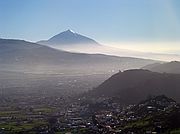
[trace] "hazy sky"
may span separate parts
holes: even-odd
[[[77,32],[93,38],[98,41],[102,43],[116,44],[120,44],[123,42],[130,42],[134,41],[139,42],[162,42],[167,42],[166,47],[175,49],[173,45],[169,46],[168,43],[176,42],[176,46],[179,46],[177,44],[180,40],[180,0],[0,0],[0,38],[14,38],[23,39],[31,41],[37,41],[43,39],[47,39],[54,35],[67,29],[71,29]],[[143,43],[143,47],[149,44]]]

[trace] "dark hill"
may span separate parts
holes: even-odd
[[[180,101],[180,95],[179,97],[180,91],[180,75],[178,74],[157,73],[146,70],[128,70],[126,71],[117,73],[110,78],[104,82],[98,87],[90,92],[89,95],[96,97],[102,96],[107,97],[116,97],[120,99],[121,103],[126,104],[136,103],[144,99],[148,96],[155,95],[159,95],[164,94],[177,100],[178,101]]]

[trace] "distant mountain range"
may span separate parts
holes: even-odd
[[[60,50],[54,49],[50,47],[29,42],[21,40],[4,39],[0,39],[0,70],[20,71],[27,72],[25,71],[36,72],[45,72],[47,73],[48,71],[57,73],[59,71],[65,73],[66,71],[69,72],[80,72],[78,73],[87,72],[94,73],[101,72],[105,73],[104,72],[108,73],[110,71],[116,71],[120,69],[140,68],[148,64],[150,64],[156,62],[152,60],[140,59],[136,58],[124,57],[111,56],[100,54],[92,54],[76,53],[72,53]]]
[[[173,62],[163,63],[156,63],[148,65],[142,68],[145,69],[150,70],[154,72],[167,73],[176,73],[180,74],[180,62],[176,61],[171,61]]]
[[[180,102],[180,95],[179,97],[180,91],[180,75],[178,74],[159,73],[153,72],[146,70],[128,70],[126,71],[117,73],[104,82],[99,86],[93,90],[89,92],[87,96],[100,97],[100,96],[109,97],[115,97],[119,98],[121,104],[130,104],[139,102],[139,101],[144,99],[148,96],[156,95],[160,95],[164,94],[169,96],[175,99]]]

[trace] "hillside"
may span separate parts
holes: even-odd
[[[124,123],[121,127],[122,129],[122,133],[128,133],[128,131],[130,131],[136,133],[167,133],[178,134],[180,130],[180,109],[179,104],[172,99],[167,97],[163,95],[159,96],[158,96],[147,99],[129,109],[127,109],[126,113],[131,113],[130,115],[126,114],[127,118],[133,118],[133,119],[129,121]]]

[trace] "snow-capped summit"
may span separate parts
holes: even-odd
[[[69,29],[66,31],[72,32],[70,33],[75,33],[73,30]]]

